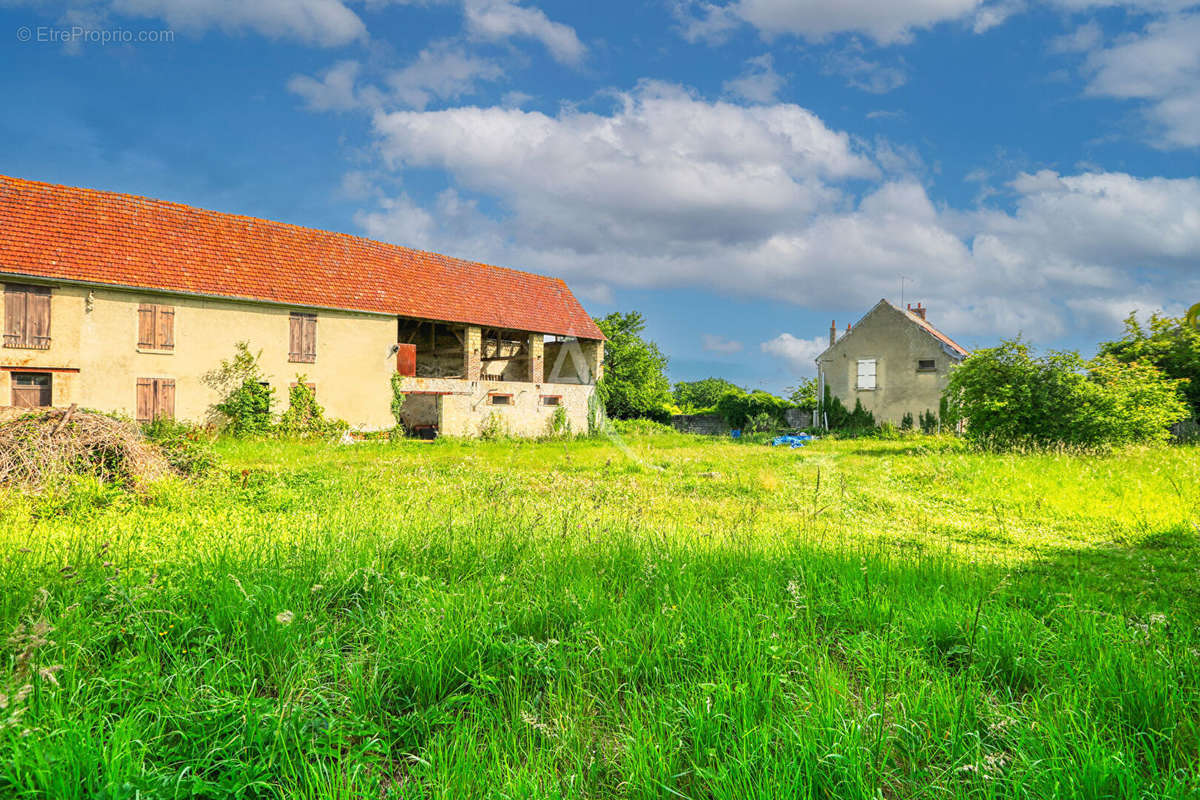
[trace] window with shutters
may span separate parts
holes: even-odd
[[[46,349],[50,348],[50,321],[51,289],[47,287],[7,284],[4,293],[4,348]]]
[[[290,316],[289,345],[289,362],[313,363],[316,359],[316,329],[317,319],[316,314],[292,312]]]
[[[860,390],[873,390],[877,388],[876,379],[876,365],[877,363],[875,359],[857,360],[857,388]]]
[[[174,419],[175,383],[173,379],[157,378],[138,378],[136,386],[136,417],[139,422],[147,423],[159,418]]]
[[[174,342],[174,307],[156,304],[140,304],[138,311],[138,349],[144,349],[166,351],[173,350]]]

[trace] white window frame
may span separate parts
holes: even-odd
[[[872,391],[878,389],[877,372],[877,359],[872,358],[870,359],[861,359],[857,360],[856,387],[859,391]],[[865,373],[864,366],[869,366],[869,374]]]

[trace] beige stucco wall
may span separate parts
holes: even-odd
[[[819,367],[830,392],[852,410],[857,399],[874,415],[877,423],[890,422],[898,424],[906,413],[911,413],[915,419],[928,410],[938,414],[941,395],[946,387],[951,366],[958,363],[934,338],[900,311],[881,303],[819,359]],[[857,389],[857,360],[876,358],[876,390]],[[918,372],[917,365],[921,359],[934,359],[934,372]]]
[[[436,405],[439,420],[439,434],[448,436],[471,437],[478,435],[494,414],[499,430],[512,436],[541,436],[548,433],[556,407],[541,405],[542,395],[558,395],[573,433],[588,433],[589,402],[595,391],[594,385],[500,381],[474,381],[428,378],[404,378],[403,390],[412,393],[445,393],[438,396],[417,394],[410,398],[415,411],[426,417]],[[512,405],[490,405],[488,396],[493,393],[512,394]]]
[[[172,378],[176,381],[175,414],[177,419],[205,422],[217,397],[202,381],[203,375],[234,354],[235,343],[245,339],[256,353],[261,350],[260,363],[275,391],[277,411],[287,407],[288,386],[299,372],[317,386],[317,398],[329,416],[343,419],[359,429],[381,429],[394,424],[390,411],[390,377],[396,361],[389,351],[397,336],[394,316],[284,307],[224,300],[76,286],[54,286],[51,304],[51,347],[47,350],[0,349],[0,364],[32,368],[78,368],[79,373],[54,373],[53,403],[58,406],[77,402],[80,406],[134,415],[137,378]],[[137,344],[139,303],[154,302],[175,306],[174,349],[170,352],[139,351]],[[316,363],[288,363],[289,315],[292,310],[315,311],[318,317]],[[0,372],[0,404],[7,404],[11,395],[10,372]]]

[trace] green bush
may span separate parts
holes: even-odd
[[[919,419],[919,425],[922,433],[929,435],[939,432],[939,421],[937,415],[928,409],[922,413]]]
[[[307,383],[306,375],[298,374],[295,383],[289,388],[289,407],[281,416],[277,430],[281,435],[291,437],[321,437],[337,435],[350,426],[342,420],[326,420],[323,408],[317,403],[315,393]]]
[[[227,431],[236,437],[269,432],[272,420],[271,413],[274,392],[267,382],[258,362],[259,354],[251,353],[246,341],[236,343],[234,357],[221,362],[220,366],[205,375],[203,379],[206,385],[214,389],[223,399],[212,407],[223,418]]]
[[[900,430],[913,430],[914,426],[914,418],[911,412],[906,412],[903,416],[900,425]]]
[[[788,401],[760,390],[748,393],[740,390],[725,392],[716,403],[715,410],[732,428],[748,428],[753,423],[761,431],[786,425],[784,413],[791,405]]]
[[[1141,362],[1123,363],[1105,354],[1087,362],[1075,352],[1055,352],[1035,358],[1026,344],[1016,340],[974,353],[952,372],[946,395],[949,408],[966,420],[968,438],[992,446],[1075,446],[1090,447],[1165,440],[1172,424],[1186,417],[1187,409],[1179,394],[1179,382],[1167,379],[1157,367]]]
[[[209,472],[216,464],[216,457],[212,449],[209,434],[203,430],[194,426],[163,417],[160,417],[143,426],[143,432],[147,439],[157,444],[172,468],[185,476],[198,476]]]

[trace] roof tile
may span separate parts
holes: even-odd
[[[355,236],[202,209],[161,200],[0,176],[0,272],[301,305],[364,311],[592,339],[605,338],[562,280],[387,244]]]

